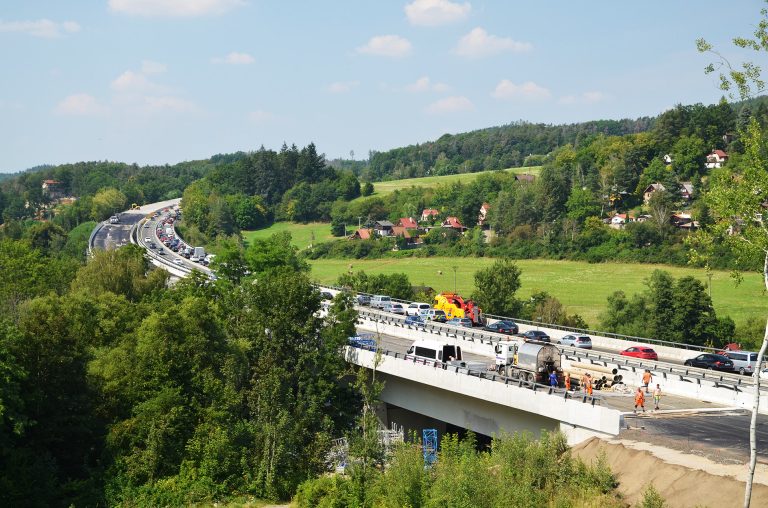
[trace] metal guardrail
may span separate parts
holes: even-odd
[[[564,355],[591,362],[616,365],[620,370],[650,370],[664,377],[673,376],[699,384],[704,380],[711,382],[717,387],[738,390],[742,387],[753,387],[754,383],[752,377],[744,376],[734,373],[719,372],[695,367],[681,366],[664,362],[652,361],[631,358],[611,353],[598,352],[565,346],[557,345]],[[405,328],[414,329],[483,344],[493,345],[501,339],[511,337],[491,332],[480,331],[432,322],[428,322],[418,325],[406,325],[403,317],[372,309],[359,309],[357,314],[367,319]],[[766,386],[761,383],[761,390],[768,390]]]
[[[551,395],[582,402],[594,406],[600,402],[602,398],[594,395],[590,396],[585,393],[568,391],[563,388],[555,387],[521,379],[503,376],[495,371],[478,371],[452,364],[434,360],[429,360],[417,357],[400,352],[392,351],[362,344],[350,344],[346,346],[355,349],[362,349],[374,352],[397,359],[448,371],[488,380],[506,385],[512,385],[529,389],[535,392],[539,391]]]
[[[683,343],[678,343],[656,339],[632,336],[596,330],[578,328],[537,321],[526,320],[512,317],[495,315],[484,313],[484,317],[494,320],[510,320],[516,323],[565,331],[571,333],[575,333],[599,336],[636,343],[638,342],[694,351],[701,352],[716,352],[720,349]],[[316,284],[318,287],[322,287],[339,291],[349,290],[350,289],[331,285]],[[409,304],[413,301],[391,298],[391,301],[400,303]],[[374,296],[371,294],[360,292],[354,292],[357,294],[369,296]]]

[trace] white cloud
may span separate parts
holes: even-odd
[[[245,4],[244,0],[109,0],[109,6],[114,11],[131,15],[173,17],[191,17],[212,14],[220,14]]]
[[[462,4],[451,2],[447,0],[416,0],[405,6],[405,12],[411,24],[415,25],[430,26],[436,26],[455,22],[466,18],[471,10],[471,6],[468,2]]]
[[[143,60],[142,63],[141,73],[146,74],[156,74],[166,72],[167,68],[165,64],[147,60]]]
[[[528,81],[518,85],[506,79],[499,82],[492,93],[492,96],[498,99],[512,99],[516,98],[539,99],[545,99],[551,96],[550,90],[531,81]]]
[[[218,64],[241,65],[245,65],[254,63],[255,61],[254,57],[247,53],[239,52],[232,52],[222,58],[220,57],[213,58],[211,62]]]
[[[473,104],[468,98],[461,96],[451,96],[432,103],[426,108],[426,112],[432,114],[436,114],[453,113],[473,111],[475,109]]]
[[[335,82],[330,84],[327,89],[331,93],[346,93],[351,91],[355,87],[359,86],[360,82],[358,81],[348,81],[346,82]]]
[[[267,111],[261,110],[256,110],[249,113],[248,116],[249,120],[255,123],[259,124],[263,124],[269,122],[274,119],[274,114]]]
[[[425,76],[418,79],[413,83],[406,86],[406,90],[413,93],[427,92],[431,91],[436,92],[444,92],[449,90],[450,88],[447,84],[443,83],[432,83],[429,77]]]
[[[403,57],[410,54],[412,47],[411,43],[406,39],[396,35],[383,35],[381,36],[375,36],[370,39],[366,45],[357,48],[357,53],[369,54],[378,56],[395,57]]]
[[[164,89],[165,88],[152,82],[142,73],[135,72],[130,70],[124,72],[114,80],[111,82],[111,88],[117,92],[126,93],[138,93],[154,91],[156,92]]]
[[[22,33],[36,37],[51,38],[56,38],[68,33],[80,32],[80,25],[72,21],[67,21],[59,23],[46,19],[32,21],[4,21],[0,20],[0,32],[17,33]]]
[[[510,38],[506,38],[488,34],[483,28],[477,27],[461,38],[455,50],[458,55],[474,58],[475,57],[483,57],[505,52],[523,52],[530,51],[533,46],[529,43],[516,41]]]
[[[577,95],[568,95],[560,97],[558,102],[565,105],[582,104],[594,104],[602,101],[605,99],[605,95],[601,92],[597,91],[590,91]]]
[[[94,97],[88,94],[82,93],[68,96],[61,101],[56,107],[54,111],[60,115],[83,116],[98,116],[107,113],[107,108],[103,105]]]
[[[199,111],[199,109],[193,102],[174,96],[147,96],[142,99],[146,113],[160,113],[164,112],[187,113],[191,113]]]

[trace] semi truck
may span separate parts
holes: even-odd
[[[499,373],[515,379],[545,384],[549,384],[548,378],[551,372],[555,371],[559,382],[562,380],[561,353],[557,347],[551,344],[513,340],[501,340],[495,346],[496,367]]]
[[[204,259],[206,254],[205,253],[204,247],[195,247],[192,255],[190,259],[191,261],[196,262],[200,262]]]

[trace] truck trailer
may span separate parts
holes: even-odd
[[[511,340],[501,340],[495,346],[496,365],[498,372],[512,378],[544,384],[549,384],[548,379],[551,372],[555,371],[559,382],[562,378],[561,357],[561,351],[552,344]]]

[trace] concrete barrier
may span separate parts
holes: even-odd
[[[511,383],[507,384],[459,372],[450,367],[446,369],[390,356],[381,356],[375,368],[379,372],[390,376],[385,385],[385,393],[381,395],[386,402],[490,436],[505,430],[510,432],[523,429],[537,431],[543,428],[560,428],[563,423],[568,428],[606,435],[617,435],[622,425],[621,412],[610,408],[585,404],[579,400],[549,393],[545,388],[534,390]],[[376,360],[376,353],[362,349],[347,347],[344,355],[348,362],[373,369]]]

